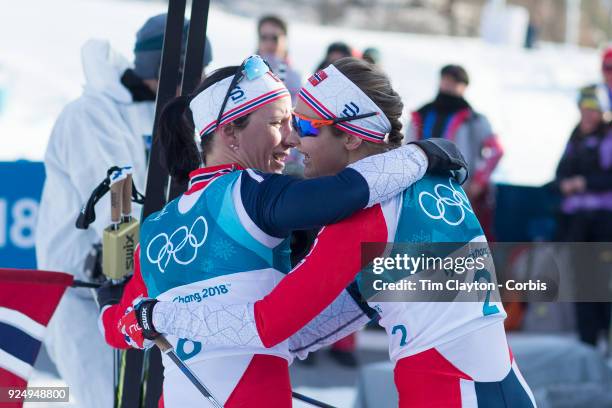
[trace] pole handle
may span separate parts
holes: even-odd
[[[123,184],[124,180],[121,180],[114,183],[110,186],[110,190],[111,196],[110,195],[111,203],[111,224],[115,225],[119,224],[121,220],[122,196],[123,188]]]
[[[157,337],[153,341],[160,350],[161,352],[166,353],[173,350],[173,347],[162,334]]]
[[[132,197],[132,174],[127,174],[125,180],[123,180],[122,195],[122,204],[121,208],[122,214],[124,221],[128,221],[131,217],[132,209],[132,205],[131,201]]]

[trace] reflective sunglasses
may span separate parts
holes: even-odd
[[[348,117],[344,117],[332,119],[320,119],[310,118],[299,113],[293,112],[292,115],[292,121],[294,129],[295,129],[300,137],[306,137],[319,135],[321,127],[334,125],[339,123],[361,119],[377,115],[380,113],[378,112],[374,112]]]
[[[258,55],[253,55],[245,60],[238,69],[234,77],[229,86],[220,109],[220,111],[217,120],[217,127],[220,126],[223,113],[231,94],[234,89],[242,79],[246,78],[251,81],[259,78],[271,71],[271,69],[267,62]]]

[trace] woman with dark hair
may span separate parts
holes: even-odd
[[[242,316],[249,336],[235,347],[273,347],[289,339],[289,350],[300,358],[353,332],[377,315],[388,334],[390,357],[395,364],[395,382],[399,393],[400,407],[472,407],[476,406],[531,407],[536,405],[531,392],[521,375],[508,347],[503,324],[506,315],[498,299],[461,292],[454,301],[399,301],[396,294],[384,293],[360,268],[388,251],[387,242],[420,244],[437,242],[462,243],[453,253],[470,254],[488,249],[483,231],[460,184],[466,175],[446,170],[437,176],[426,176],[403,192],[380,204],[360,211],[339,223],[323,228],[308,256],[267,295],[258,301],[231,305],[233,312]],[[294,141],[306,157],[305,174],[312,177],[339,173],[356,162],[368,162],[378,151],[400,144],[402,103],[386,76],[367,62],[346,58],[313,75],[302,89],[294,113],[294,126],[301,139]],[[139,320],[154,332],[174,334],[216,345],[226,345],[231,342],[216,327],[217,316],[215,308],[205,304],[149,301],[146,317]],[[483,268],[449,272],[464,282],[494,281],[492,260],[488,255]],[[356,120],[350,123],[334,123],[334,119],[346,111],[351,109]],[[410,271],[391,273],[394,282],[411,277]],[[361,247],[364,242],[379,243],[368,250]],[[440,140],[438,146],[456,148],[449,142]],[[428,250],[441,251],[432,245]]]
[[[225,305],[254,301],[270,292],[289,270],[288,236],[293,229],[318,227],[347,217],[358,209],[374,205],[411,184],[423,175],[427,166],[427,157],[418,146],[410,146],[372,158],[366,163],[357,163],[337,175],[309,180],[303,180],[281,175],[289,148],[293,146],[290,97],[286,88],[259,56],[251,56],[239,67],[224,68],[210,75],[193,95],[178,97],[166,106],[160,118],[160,140],[163,146],[165,162],[173,178],[189,180],[188,191],[145,220],[141,226],[141,243],[136,252],[135,272],[119,305],[104,309],[101,316],[107,341],[115,347],[144,346],[143,334],[131,314],[120,318],[133,300],[141,296],[182,304],[203,303],[217,310],[217,329],[236,344],[218,346],[186,337],[168,336],[177,353],[202,380],[225,407],[260,406],[265,395],[265,406],[283,407],[291,404],[288,362],[291,358],[286,341],[272,347],[236,347],[254,334],[242,329],[249,326],[245,315],[237,314]],[[164,402],[167,407],[192,406],[203,398],[179,370],[164,357]],[[433,163],[452,159],[444,154],[433,153]],[[360,116],[336,118],[337,123],[347,124]],[[373,164],[379,172],[376,179],[369,175]],[[147,303],[143,303],[138,310],[146,314]],[[200,146],[196,142],[195,134],[200,135]]]

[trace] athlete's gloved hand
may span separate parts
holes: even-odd
[[[427,171],[430,173],[446,173],[450,172],[459,184],[463,184],[468,176],[467,162],[455,144],[448,140],[440,138],[430,138],[430,139],[414,141],[408,144],[414,144],[421,148],[427,156],[428,160],[428,167]]]
[[[131,277],[126,277],[126,278],[118,282],[110,280],[103,282],[100,287],[96,289],[96,301],[100,310],[102,310],[105,306],[114,305],[120,303],[125,286]]]
[[[147,299],[139,298],[134,301],[133,306],[128,307],[124,315],[120,320],[118,324],[118,329],[124,336],[127,344],[134,348],[147,349],[154,345],[153,340],[160,335],[153,326],[152,319],[153,308],[158,301],[154,299]]]

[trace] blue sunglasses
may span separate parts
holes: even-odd
[[[373,112],[360,115],[330,119],[317,119],[308,117],[293,111],[292,116],[292,122],[294,128],[300,137],[309,137],[318,136],[320,132],[320,128],[324,126],[329,126],[344,122],[367,118],[379,114],[378,112]]]

